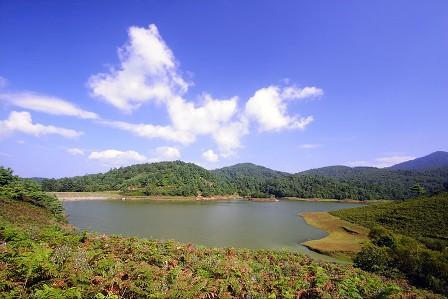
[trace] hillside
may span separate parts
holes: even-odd
[[[391,166],[390,169],[395,170],[425,170],[444,167],[448,167],[448,152],[441,151],[437,151],[426,156],[414,159],[415,160],[408,161]]]
[[[240,196],[257,197],[284,197],[350,199],[366,200],[373,199],[402,199],[414,197],[419,195],[410,189],[417,184],[423,187],[427,195],[436,194],[448,190],[448,167],[432,169],[424,171],[408,171],[360,167],[333,166],[310,170],[296,174],[289,174],[249,163],[240,164],[210,171],[191,163],[176,161],[136,165],[114,169],[104,173],[69,178],[38,180],[44,190],[64,192],[71,191],[105,191],[120,190],[126,194],[133,195],[205,196],[218,195],[229,195],[236,194]]]
[[[298,253],[285,251],[235,249],[231,248],[199,248],[191,244],[182,244],[172,241],[163,241],[103,235],[78,231],[67,225],[59,212],[48,209],[42,199],[61,205],[56,199],[28,186],[18,179],[7,175],[8,181],[0,184],[0,297],[5,298],[384,298],[390,296],[420,298],[443,298],[429,291],[415,288],[403,279],[389,279],[347,265],[319,262]]]
[[[63,192],[70,191],[101,191],[120,190],[124,192],[147,195],[174,195],[187,196],[200,194],[205,196],[219,194],[232,194],[236,191],[231,185],[220,177],[205,169],[194,164],[177,161],[172,162],[165,162],[141,164],[113,169],[105,173],[67,178],[45,180],[41,182],[44,190],[49,191],[59,191]]]
[[[355,258],[355,265],[363,269],[391,277],[403,275],[417,285],[431,289],[444,294],[448,294],[448,193],[444,193],[430,197],[422,197],[411,200],[371,205],[358,208],[335,211],[329,213],[347,221],[367,227],[371,229],[369,236],[371,243],[363,248]]]
[[[403,234],[414,238],[429,244],[432,243],[441,243],[448,247],[448,193],[444,193],[436,196],[419,198],[405,201],[399,201],[383,204],[369,205],[364,207],[340,210],[331,212],[334,215],[348,221],[359,224],[366,227],[372,228],[376,225],[380,225],[396,233]]]
[[[274,170],[261,166],[251,163],[241,163],[235,165],[214,170],[212,172],[216,173],[216,174],[225,176],[229,178],[239,178],[246,177],[266,179],[271,179],[283,177],[290,175],[287,173]]]
[[[266,185],[271,181],[276,179],[288,177],[290,174],[283,172],[277,171],[261,166],[250,163],[242,163],[218,169],[212,171],[215,175],[230,183],[236,190],[238,194],[242,196],[263,197],[267,197],[273,195],[272,193],[266,192]]]

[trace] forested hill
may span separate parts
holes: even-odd
[[[127,194],[144,195],[168,195],[191,196],[232,195],[255,197],[282,197],[356,199],[364,200],[375,199],[404,199],[413,197],[423,194],[436,194],[448,190],[448,167],[437,168],[421,171],[382,169],[370,167],[358,167],[334,166],[311,170],[295,174],[291,174],[248,163],[241,164],[210,171],[191,163],[177,161],[142,164],[113,169],[106,173],[58,179],[47,179],[39,181],[45,191],[95,191],[120,190]]]
[[[273,170],[266,167],[261,166],[251,163],[241,163],[235,165],[218,169],[211,171],[216,174],[224,176],[230,178],[237,178],[248,177],[266,179],[270,179],[282,177],[289,175],[289,173]]]
[[[218,194],[232,194],[236,192],[234,187],[221,177],[203,168],[192,163],[187,163],[181,161],[165,162],[141,164],[113,169],[105,173],[58,179],[48,179],[42,181],[42,186],[45,191],[101,191],[120,190],[129,193],[144,195],[178,195],[182,196],[199,195],[207,196]]]

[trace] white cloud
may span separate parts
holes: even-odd
[[[117,121],[102,121],[103,124],[126,131],[130,132],[135,135],[140,137],[149,138],[159,138],[184,144],[189,144],[195,141],[195,136],[189,132],[179,131],[170,126],[163,126],[148,124],[134,124],[125,122]]]
[[[75,155],[81,155],[81,156],[85,154],[83,150],[78,148],[69,148],[65,151],[71,155],[77,156]]]
[[[222,126],[213,133],[213,138],[218,146],[221,154],[224,157],[228,157],[234,154],[235,150],[242,147],[241,144],[241,138],[245,135],[249,133],[247,118],[243,117],[239,121],[235,121],[224,126]]]
[[[58,127],[49,125],[45,125],[37,123],[33,123],[31,115],[29,112],[22,112],[12,111],[9,115],[8,119],[0,121],[0,136],[6,136],[12,134],[16,132],[37,136],[53,134],[59,135],[64,137],[71,138],[78,137],[84,133],[75,130]]]
[[[202,153],[202,156],[206,161],[211,162],[218,162],[219,160],[219,156],[211,149],[208,150]]]
[[[116,167],[121,166],[125,166],[137,163],[142,163],[147,161],[147,158],[143,155],[137,152],[132,150],[126,151],[122,151],[110,149],[109,150],[99,151],[94,151],[89,154],[88,159],[98,161],[105,165],[110,166]]]
[[[132,150],[124,151],[110,149],[102,151],[92,151],[88,157],[88,159],[98,161],[102,163],[103,165],[113,167],[126,166],[138,163],[154,162],[165,161],[171,161],[180,159],[181,154],[178,148],[167,146],[162,146],[158,147],[154,150],[153,157],[149,158],[144,155]]]
[[[182,94],[188,90],[188,83],[178,74],[176,61],[172,52],[167,46],[159,34],[157,27],[153,24],[147,28],[131,27],[128,32],[129,40],[123,47],[119,48],[118,53],[120,61],[120,66],[118,70],[111,68],[108,73],[103,73],[92,76],[89,80],[88,85],[93,96],[101,98],[118,108],[126,112],[130,112],[139,107],[144,103],[152,100],[162,102],[170,98],[176,94]]]
[[[314,90],[320,90],[313,87],[307,87],[303,89],[299,89],[292,87],[287,87],[282,90],[282,89],[276,86],[270,86],[268,87],[259,89],[255,93],[248,101],[246,104],[245,112],[247,117],[257,122],[259,126],[259,131],[278,131],[284,129],[294,129],[296,128],[303,129],[313,121],[313,116],[300,117],[298,116],[291,116],[287,114],[287,106],[285,101],[289,99],[301,99],[312,96],[320,95],[321,93]]]
[[[84,119],[97,119],[99,118],[97,114],[93,112],[83,110],[80,108],[69,102],[56,97],[44,95],[39,94],[30,92],[20,92],[16,93],[0,93],[0,100],[8,102],[8,103],[18,107],[46,113],[54,115],[59,115],[72,116]]]
[[[156,157],[152,159],[155,161],[171,161],[180,159],[181,155],[180,151],[177,148],[168,146],[160,146],[162,147],[157,147],[155,151],[156,153]]]
[[[396,164],[415,159],[417,157],[405,155],[403,156],[395,155],[397,156],[393,156],[379,157],[373,160],[367,160],[357,161],[347,162],[346,164],[350,166],[364,166],[382,168],[389,167]]]
[[[287,115],[287,102],[291,100],[317,97],[323,95],[323,91],[316,87],[308,87],[300,88],[293,86],[287,86],[283,88],[272,86],[258,90],[253,97],[248,100],[244,109],[240,110],[238,106],[238,97],[232,97],[225,99],[216,99],[205,93],[201,97],[201,105],[183,98],[190,84],[182,78],[176,59],[160,35],[155,25],[151,25],[147,28],[131,27],[128,33],[129,40],[118,51],[120,63],[119,67],[110,69],[109,72],[91,76],[88,83],[92,96],[100,98],[121,110],[129,113],[138,108],[146,102],[154,102],[163,105],[167,110],[170,123],[163,125],[142,123],[138,124],[118,121],[100,121],[106,125],[127,131],[137,136],[148,138],[159,138],[183,144],[190,144],[196,141],[199,136],[209,136],[215,141],[221,156],[226,157],[234,154],[235,150],[242,147],[241,140],[244,135],[248,134],[250,121],[254,121],[258,123],[260,131],[278,131],[285,129],[304,128],[313,121],[313,116],[300,117]]]
[[[309,143],[307,144],[302,144],[301,143],[300,148],[305,149],[313,149],[321,147],[321,144],[313,144]]]
[[[237,97],[223,100],[213,99],[209,94],[203,94],[204,104],[200,106],[196,106],[192,103],[188,102],[184,99],[177,97],[168,102],[168,111],[173,127],[178,130],[190,132],[195,135],[204,134],[209,134],[215,131],[221,127],[221,125],[226,123],[234,116],[237,111]]]
[[[231,121],[237,113],[237,98],[235,97],[228,99],[213,99],[210,95],[204,94],[202,98],[205,102],[201,105],[195,105],[179,97],[173,98],[167,104],[171,125],[163,126],[148,124],[134,124],[125,122],[113,121],[101,121],[103,124],[133,133],[134,135],[147,138],[159,138],[184,144],[192,144],[200,135],[210,135],[218,145],[223,154],[228,154],[232,151],[240,146],[240,138],[247,133],[247,121]]]
[[[307,98],[318,97],[323,95],[323,90],[319,88],[313,87],[308,87],[300,88],[293,86],[288,86],[283,89],[282,93],[282,97],[286,99],[303,99]]]

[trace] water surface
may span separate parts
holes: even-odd
[[[298,250],[304,252],[310,252],[301,243],[305,241],[324,237],[326,233],[306,224],[303,219],[298,213],[313,211],[328,211],[359,206],[355,204],[331,202],[313,202],[291,201],[269,202],[233,201],[217,202],[172,202],[144,201],[91,200],[87,201],[73,201],[64,203],[68,216],[69,222],[81,229],[99,232],[160,239],[173,239],[179,241],[214,247],[231,247]]]

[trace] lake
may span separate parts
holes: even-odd
[[[172,239],[182,242],[215,247],[231,247],[297,250],[306,253],[310,253],[309,249],[299,244],[305,241],[324,237],[326,233],[308,225],[298,213],[313,211],[328,211],[359,206],[360,204],[331,202],[282,201],[276,202],[230,201],[197,201],[181,202],[171,201],[167,202],[153,201],[88,200],[84,201],[68,201],[63,203],[68,215],[69,222],[79,228],[97,232],[160,239],[165,240]]]
[[[149,201],[139,200],[131,201],[109,200],[87,200],[83,201],[68,201],[63,203],[68,215],[69,222],[79,228],[102,233],[117,234],[128,236],[135,236],[165,240],[172,239],[182,242],[215,247],[229,247],[279,249],[297,250],[308,253],[309,249],[299,244],[308,240],[319,239],[326,236],[325,232],[310,226],[297,214],[312,211],[329,211],[360,206],[360,204],[331,202],[281,201],[277,202],[229,201],[190,201],[186,202],[166,201]]]

